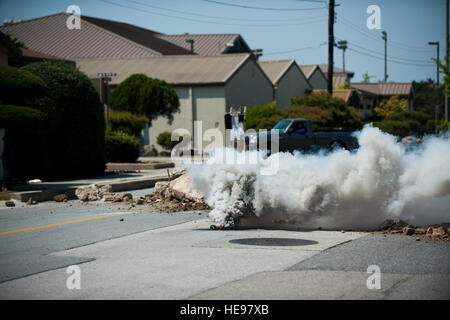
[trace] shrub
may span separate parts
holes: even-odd
[[[128,111],[134,114],[144,115],[148,118],[149,123],[160,116],[167,117],[169,124],[173,121],[173,114],[180,111],[179,106],[179,99],[174,89],[168,84],[162,80],[150,78],[143,74],[133,74],[124,81],[112,91],[111,98],[111,107],[116,110],[123,110]]]
[[[179,140],[177,141],[172,141],[171,138],[172,134],[169,132],[163,132],[159,134],[157,138],[157,143],[164,149],[170,151],[180,142],[182,141],[183,137],[179,137]]]
[[[145,127],[149,120],[143,115],[136,115],[126,111],[115,111],[111,110],[109,113],[109,124],[112,130],[116,131],[118,130],[133,136],[140,136],[142,131]]]
[[[378,122],[374,122],[374,126],[375,126],[388,133],[401,137],[414,134],[421,135],[428,132],[434,132],[434,127],[431,125],[435,123],[430,121],[429,116],[423,112],[415,111],[404,111],[402,112],[393,113],[389,115],[382,121]]]
[[[42,77],[48,88],[48,93],[43,97],[35,100],[32,106],[47,113],[50,119],[49,126],[51,132],[43,138],[48,142],[46,148],[40,153],[46,155],[46,160],[43,164],[43,177],[67,177],[84,176],[103,173],[105,162],[105,126],[103,112],[98,96],[89,79],[75,67],[61,62],[40,62],[27,65],[22,68]]]
[[[354,108],[346,105],[345,101],[342,99],[332,97],[325,93],[318,94],[306,94],[297,96],[291,99],[291,106],[288,107],[282,110],[283,116],[286,118],[291,117],[311,119],[314,128],[323,126],[332,127],[346,127],[357,130],[362,128],[362,119],[360,113]]]
[[[135,137],[121,131],[115,131],[108,128],[105,133],[106,147],[106,158],[108,162],[133,162],[137,160],[139,156],[140,147],[139,143]]]
[[[375,110],[374,110],[376,114],[382,117],[386,117],[391,115],[405,111],[406,111],[407,106],[406,105],[406,100],[402,99],[401,98],[400,100],[398,96],[393,96],[386,100],[382,100],[379,104],[379,105],[375,107]]]
[[[276,108],[276,103],[272,102],[271,104],[267,105],[256,105],[251,109],[247,110],[245,118],[245,127],[248,129],[252,128],[256,130],[263,129],[271,129],[278,121],[282,119],[282,115],[280,110]]]
[[[45,128],[46,118],[44,113],[32,108],[22,106],[0,105],[0,128],[5,129],[3,157],[2,158],[4,170],[4,175],[3,180],[6,187],[10,186],[14,180],[22,182],[35,176],[36,172],[39,172],[41,166],[34,155],[39,155],[41,151],[40,148],[41,142],[35,132],[42,132]]]
[[[0,104],[28,105],[30,100],[41,97],[46,93],[47,87],[44,81],[38,76],[26,70],[21,69],[9,66],[0,66]]]

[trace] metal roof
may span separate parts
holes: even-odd
[[[217,85],[226,83],[230,78],[247,60],[250,60],[250,54],[229,54],[225,55],[213,56],[182,55],[151,57],[127,58],[89,59],[77,59],[76,63],[78,68],[91,78],[97,78],[97,73],[104,72],[112,72],[117,73],[117,76],[112,78],[111,84],[119,84],[132,74],[141,73],[145,74],[150,77],[164,80],[168,83],[174,85],[194,85],[213,84]]]
[[[299,66],[303,73],[306,77],[308,79],[309,79],[316,69],[320,67],[317,65],[299,65]]]
[[[295,63],[295,61],[291,59],[292,60],[284,60],[262,61],[258,61],[258,63],[263,70],[274,85],[276,84],[287,71],[290,67],[291,65]]]
[[[98,57],[126,57],[153,56],[161,55],[161,53],[125,38],[104,28],[90,22],[81,16],[81,29],[69,29],[66,24],[69,14],[64,13],[60,13],[39,18],[6,25],[0,27],[1,31],[19,39],[30,49],[36,51],[67,59],[87,58]]]
[[[412,83],[401,83],[390,82],[386,83],[351,83],[351,87],[359,89],[359,90],[382,96],[392,96],[396,95],[407,96],[412,93]]]
[[[159,34],[155,36],[190,51],[191,47],[190,43],[186,42],[186,40],[194,40],[194,53],[205,56],[217,55],[229,52],[235,46],[245,46],[244,50],[237,50],[240,52],[250,52],[250,50],[239,34],[191,34],[169,35]]]

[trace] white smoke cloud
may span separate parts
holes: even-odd
[[[238,164],[232,161],[225,162],[223,155],[236,152],[232,149],[217,150],[206,163],[191,165],[188,168],[193,179],[193,187],[203,193],[208,203],[213,209],[209,216],[219,225],[232,226],[237,217],[253,212],[259,217],[276,213],[295,216],[299,225],[305,228],[354,229],[364,230],[377,228],[386,218],[402,219],[412,224],[421,225],[450,221],[450,139],[436,137],[425,139],[421,146],[412,152],[406,152],[404,146],[396,141],[395,137],[382,132],[378,128],[366,127],[358,134],[360,148],[352,153],[342,150],[327,154],[279,153],[277,157],[271,156],[266,159],[254,151],[252,155],[258,157],[259,164]],[[278,172],[273,175],[261,175],[261,169],[272,165],[271,161],[278,161]]]

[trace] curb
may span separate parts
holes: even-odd
[[[64,188],[55,189],[37,190],[28,191],[16,192],[10,194],[11,199],[18,200],[22,202],[26,202],[30,197],[34,200],[39,202],[48,201],[52,201],[54,196],[60,194],[65,194],[69,197],[75,197],[75,191],[77,188],[90,185],[89,183],[84,185],[72,186]],[[169,179],[166,177],[153,177],[149,178],[145,178],[137,179],[133,180],[112,182],[108,181],[103,181],[95,184],[101,186],[109,184],[112,188],[112,192],[116,192],[148,188],[154,187],[155,183],[159,181],[166,181]]]
[[[118,171],[139,170],[150,170],[155,169],[170,168],[174,168],[175,164],[172,162],[162,162],[160,163],[107,163],[106,166],[106,170],[109,171]]]

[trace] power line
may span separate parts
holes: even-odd
[[[416,59],[412,59],[401,57],[393,56],[391,55],[388,57],[400,60],[406,60],[407,62],[416,63],[421,63],[425,64],[429,63],[430,65],[434,64],[430,61]],[[365,50],[369,50],[367,49],[369,48],[360,46],[352,42],[348,41],[349,44],[354,47]],[[380,55],[384,55],[384,53],[379,52],[371,50],[371,53],[374,54]],[[335,37],[339,40],[343,40],[341,38]]]
[[[383,41],[378,37],[372,33],[354,24],[350,21],[344,17],[340,17],[340,21],[346,26],[357,32],[370,39],[379,42]],[[397,41],[389,40],[390,46],[394,47],[395,48],[407,51],[428,52],[431,50],[427,47],[423,47],[407,45]]]
[[[275,52],[265,53],[264,56],[279,54],[282,54],[296,52],[305,50],[309,50],[318,49],[323,46],[327,44],[328,42],[326,41],[316,46],[311,46],[300,48],[284,51]]]
[[[229,23],[224,22],[208,21],[195,19],[184,17],[176,16],[158,12],[151,11],[126,5],[121,4],[114,2],[106,0],[99,0],[99,1],[120,7],[140,12],[143,12],[158,16],[163,16],[178,19],[195,22],[200,23],[212,24],[221,25],[240,26],[255,27],[275,27],[292,26],[310,24],[316,23],[324,21],[323,19],[319,20],[302,22],[298,23],[280,24],[251,24]]]
[[[434,66],[431,64],[423,64],[413,63],[398,61],[390,59],[387,59],[387,61],[398,64],[413,66],[422,67],[429,67]],[[346,48],[349,50],[362,55],[374,58],[380,60],[384,60],[384,58],[380,57],[364,52],[362,52],[352,48]]]
[[[200,0],[202,1],[216,4],[226,6],[237,7],[241,8],[258,10],[277,11],[304,11],[315,10],[319,10],[327,8],[326,6],[321,7],[305,8],[277,8],[257,7],[244,5],[228,3],[212,0]]]
[[[229,20],[233,20],[242,21],[242,18],[228,17],[215,16],[185,11],[173,9],[161,7],[145,3],[137,1],[129,0],[124,0],[124,1],[152,8],[183,14],[201,17],[214,19]],[[298,21],[298,18],[292,19],[257,19],[245,18],[245,21],[266,22],[279,22],[294,21]],[[301,20],[319,18],[327,17],[323,15],[320,16],[307,17]]]

